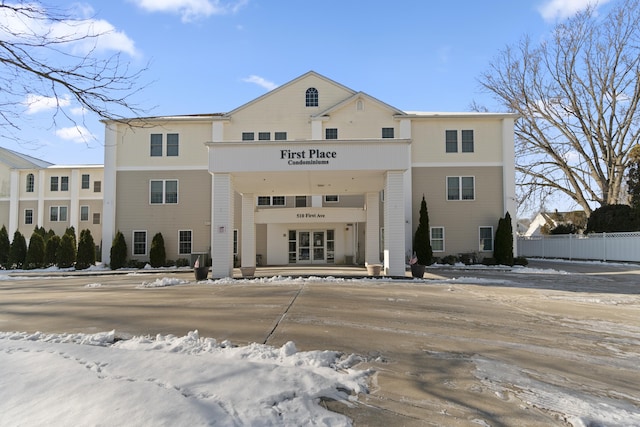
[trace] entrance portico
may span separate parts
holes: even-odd
[[[332,262],[337,241],[343,246],[353,245],[358,236],[354,232],[358,224],[364,225],[364,262],[372,264],[380,263],[380,226],[384,225],[384,272],[390,275],[403,275],[405,268],[404,256],[409,243],[405,241],[406,227],[411,227],[411,221],[407,219],[405,173],[410,167],[410,140],[399,139],[387,140],[365,140],[248,142],[207,142],[209,157],[209,171],[212,175],[211,245],[213,278],[232,276],[233,266],[233,229],[240,229],[240,258],[242,267],[256,266],[256,224],[265,224],[274,247],[281,244],[284,250],[268,256],[269,262]],[[295,196],[308,195],[313,201],[310,206],[298,208],[256,209],[257,196]],[[362,207],[323,207],[318,201],[325,195],[362,195],[364,202]],[[234,196],[237,191],[242,197],[240,224],[234,224]],[[384,190],[384,223],[380,223],[380,193]]]

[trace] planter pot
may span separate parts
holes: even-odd
[[[416,264],[411,264],[411,269],[412,277],[417,278],[423,278],[425,271],[425,267],[424,265]]]
[[[254,277],[255,271],[256,266],[252,266],[250,267],[241,267],[240,269],[243,277],[245,278],[249,278]]]
[[[195,274],[195,279],[199,281],[201,280],[205,280],[207,278],[209,271],[209,267],[197,267],[193,269]]]
[[[366,268],[369,276],[379,276],[382,268],[382,265],[378,264],[367,264]]]

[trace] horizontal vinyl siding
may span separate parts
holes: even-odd
[[[148,243],[147,254],[153,237],[158,232],[162,233],[165,244],[167,259],[174,260],[184,255],[178,255],[178,230],[192,230],[192,252],[208,252],[210,244],[211,176],[207,171],[169,171],[157,172],[117,172],[116,231],[121,231],[125,237],[130,257],[132,245],[131,238],[133,230],[146,230]],[[150,205],[149,200],[149,182],[153,179],[178,179],[178,204]]]
[[[427,204],[430,226],[445,227],[445,253],[437,253],[436,256],[472,252],[479,252],[479,226],[493,226],[495,231],[500,217],[504,216],[502,193],[502,167],[472,167],[468,168],[413,168],[412,173],[413,194],[412,199],[413,208],[412,217],[414,233],[418,224],[420,204],[424,193]],[[446,176],[475,176],[475,200],[448,201],[446,191]],[[482,256],[492,256],[492,253],[482,253]]]

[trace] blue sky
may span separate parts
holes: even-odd
[[[534,40],[544,40],[555,23],[586,7],[588,0],[460,0],[438,1],[408,0],[403,2],[326,0],[319,2],[287,0],[92,0],[83,2],[48,1],[45,5],[90,18],[94,26],[110,31],[100,43],[96,54],[121,53],[132,69],[148,66],[141,81],[149,84],[133,100],[150,115],[210,113],[229,111],[312,69],[352,89],[365,92],[397,108],[407,111],[469,111],[472,102],[487,106],[491,111],[501,111],[500,107],[480,89],[477,79],[498,52],[527,34]],[[60,116],[52,126],[50,102],[31,102],[23,115],[25,121],[21,133],[25,142],[2,141],[2,146],[58,164],[99,164],[103,162],[103,126],[95,116],[85,115],[84,128],[77,129]],[[73,118],[82,112],[73,101],[62,98],[62,105]]]

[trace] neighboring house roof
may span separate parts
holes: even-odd
[[[577,211],[561,212],[555,211],[553,212],[540,212],[532,221],[528,229],[524,234],[526,236],[542,235],[542,228],[546,225],[548,229],[552,229],[561,224],[574,224],[579,227],[584,227],[588,218],[584,211]]]
[[[54,164],[31,156],[20,153],[1,147],[0,148],[0,161],[12,169],[33,169],[46,168],[52,166]]]

